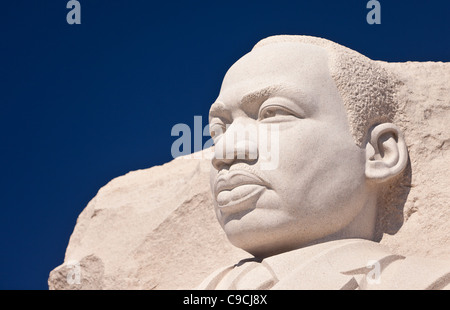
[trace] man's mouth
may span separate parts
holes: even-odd
[[[235,170],[224,174],[219,174],[216,180],[214,188],[215,197],[219,208],[222,213],[233,213],[243,211],[254,208],[256,201],[262,193],[267,187],[267,183],[265,182],[259,177],[245,170]]]

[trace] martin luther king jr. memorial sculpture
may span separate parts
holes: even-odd
[[[53,289],[103,288],[108,289],[385,289],[450,289],[449,198],[449,151],[450,65],[442,63],[415,63],[393,64],[372,60],[352,50],[325,39],[305,36],[274,36],[262,40],[232,66],[225,75],[218,97],[211,106],[209,117],[211,135],[215,143],[213,159],[177,159],[163,166],[133,172],[112,181],[102,189],[81,214],[69,243],[64,264],[51,271],[48,285]],[[76,283],[73,273],[79,276]]]
[[[396,80],[388,72],[366,57],[323,39],[298,36],[277,36],[264,39],[230,68],[224,79],[219,96],[210,111],[210,128],[216,147],[212,163],[211,184],[216,215],[230,242],[255,256],[255,258],[218,271],[204,281],[200,288],[213,289],[352,289],[381,288],[385,289],[406,288],[425,289],[450,288],[450,261],[435,262],[393,254],[375,242],[384,228],[379,226],[378,216],[387,216],[380,208],[389,207],[391,191],[401,197],[398,187],[408,178],[408,153],[402,130],[394,124],[398,103],[395,97]],[[265,131],[264,135],[241,134],[250,125],[252,131]],[[261,163],[268,160],[276,161],[272,167],[264,168]],[[269,145],[270,152],[263,156],[262,144]]]

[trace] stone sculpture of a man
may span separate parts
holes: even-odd
[[[304,36],[274,36],[260,41],[251,52],[239,59],[229,70],[224,79],[219,96],[210,109],[210,129],[216,146],[211,175],[211,185],[217,218],[231,243],[249,252],[254,258],[216,271],[199,286],[203,289],[388,289],[394,288],[431,289],[449,288],[450,280],[450,264],[446,262],[434,262],[392,254],[376,242],[378,232],[379,204],[404,176],[408,161],[407,148],[400,128],[393,124],[397,109],[395,97],[396,80],[375,62],[356,52],[324,39]],[[276,157],[276,165],[270,168],[263,168],[264,155],[261,146],[263,139],[269,147],[272,159]],[[266,135],[238,134],[249,127],[261,131],[263,127],[269,129]]]

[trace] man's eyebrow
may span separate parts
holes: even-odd
[[[297,103],[306,114],[312,114],[317,107],[312,103],[313,99],[305,92],[300,89],[294,85],[286,84],[278,84],[276,85],[272,85],[250,93],[242,97],[241,102],[241,109],[245,111],[251,115],[257,116],[259,110],[264,101],[275,95],[276,96],[286,97],[292,100]]]
[[[284,86],[280,85],[272,85],[249,93],[243,96],[240,102],[241,109],[245,111],[251,115],[256,116],[262,103],[266,100],[271,96],[281,90],[287,88]]]
[[[295,89],[297,88],[291,85],[277,84],[275,85],[271,85],[248,93],[243,96],[240,101],[240,108],[245,111],[251,115],[256,116],[258,113],[261,104],[270,97],[277,93],[281,93],[285,90],[290,89]],[[220,101],[217,101],[212,104],[210,109],[209,114],[210,119],[214,117],[221,117],[229,119],[231,118],[231,112],[227,108],[226,104]]]
[[[255,91],[245,94],[240,101],[240,105],[241,109],[252,113],[257,113],[260,104],[278,90],[282,89],[282,85],[272,85]],[[218,117],[222,117],[229,118],[230,111],[226,107],[224,103],[220,101],[215,101],[211,106],[209,113],[209,118]]]
[[[256,101],[258,101],[262,99],[265,99],[280,90],[284,88],[287,88],[280,85],[273,85],[266,87],[249,93],[243,96],[241,100],[241,106],[245,107],[250,104]]]

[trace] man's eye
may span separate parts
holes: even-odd
[[[210,124],[209,130],[210,128],[210,134],[212,138],[217,137],[224,133],[226,128],[224,124],[214,123],[216,124]]]
[[[293,115],[288,110],[279,106],[270,106],[262,109],[259,114],[259,119],[261,119],[261,120],[273,117],[280,115]]]

